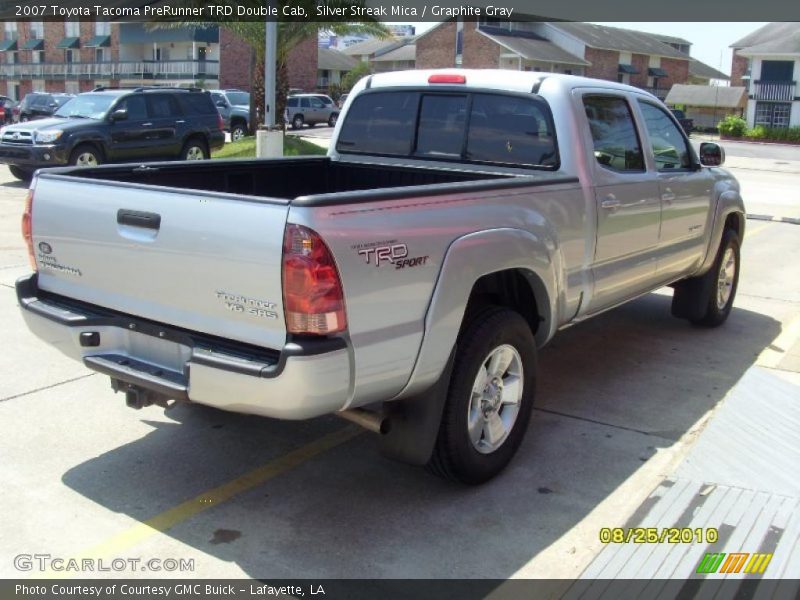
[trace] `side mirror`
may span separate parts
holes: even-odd
[[[216,106],[222,108],[226,108],[227,106],[226,102],[222,100],[220,100],[216,102]]]
[[[725,153],[723,148],[717,144],[712,142],[704,142],[700,144],[699,151],[699,158],[702,166],[713,167],[721,166],[725,160]]]
[[[123,120],[127,120],[128,114],[126,109],[117,109],[111,113],[110,118],[111,122],[114,122]]]

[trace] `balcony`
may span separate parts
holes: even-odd
[[[666,97],[669,92],[669,88],[659,88],[645,87],[641,87],[641,89],[652,94],[658,98],[663,101]]]
[[[70,79],[137,79],[148,81],[179,79],[193,80],[200,79],[219,79],[219,62],[210,60],[168,60],[166,61],[147,61],[48,63],[32,63],[4,64],[0,65],[0,79],[43,79],[47,80]]]
[[[795,96],[796,81],[769,81],[757,80],[752,82],[751,95],[751,99],[763,101],[777,101],[790,102],[794,100]]]

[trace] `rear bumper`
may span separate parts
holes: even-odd
[[[65,354],[114,379],[173,398],[195,402],[230,411],[286,419],[306,419],[338,411],[346,405],[351,387],[350,354],[343,339],[306,340],[288,343],[278,352],[223,340],[118,313],[39,291],[34,274],[17,280],[17,295],[24,319],[33,333]]]

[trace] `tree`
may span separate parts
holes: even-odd
[[[372,71],[368,62],[361,62],[341,78],[341,90],[349,92],[354,85],[363,77],[369,75]]]
[[[345,14],[349,14],[349,6],[364,6],[363,0],[303,0],[299,3],[295,0],[290,5],[294,7],[303,7],[309,17],[292,21],[278,21],[278,32],[276,66],[277,77],[276,86],[276,122],[282,122],[289,86],[288,81],[288,59],[291,51],[301,43],[311,37],[316,37],[319,31],[329,31],[338,36],[360,34],[383,38],[390,37],[390,31],[376,19],[367,17],[357,22],[315,22],[307,19],[315,17],[317,6],[326,6],[332,10],[338,9]],[[174,27],[219,25],[243,40],[252,48],[255,65],[251,70],[251,130],[255,124],[255,111],[259,109],[259,114],[263,116],[264,89],[265,39],[266,31],[265,22],[249,21],[212,22],[183,21],[159,22],[155,27]],[[210,4],[229,5],[226,1],[191,0],[182,3],[182,6],[206,6]],[[239,0],[235,5],[244,6],[263,7],[263,2],[254,0]],[[279,0],[278,6],[279,12],[283,3]]]

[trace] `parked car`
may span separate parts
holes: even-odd
[[[209,90],[215,104],[223,119],[225,130],[230,132],[232,141],[237,141],[247,135],[250,130],[249,126],[250,114],[250,93],[240,90],[231,89],[227,90]]]
[[[18,104],[16,101],[9,97],[5,96],[0,96],[0,112],[2,113],[0,116],[0,124],[5,124],[13,122],[14,113],[14,109]]]
[[[683,110],[677,109],[671,109],[672,113],[679,122],[685,133],[689,135],[694,129],[693,119],[687,118]]]
[[[386,456],[427,467],[436,474],[471,484],[487,481],[507,465],[523,441],[536,398],[537,352],[561,330],[666,285],[673,285],[672,314],[700,326],[717,327],[729,318],[736,293],[746,216],[738,182],[721,167],[725,156],[718,144],[700,143],[698,154],[662,101],[643,90],[614,82],[547,73],[449,69],[376,74],[357,83],[326,157],[316,156],[158,165],[143,170],[138,164],[42,170],[29,191],[22,231],[34,273],[16,281],[18,304],[31,331],[50,345],[106,376],[133,409],[182,401],[247,414],[298,420],[334,413],[380,434],[377,442]],[[565,365],[573,378],[580,378],[582,365]],[[649,335],[670,335],[661,322]],[[625,364],[607,376],[625,376]]]
[[[343,107],[349,95],[349,93],[345,93],[340,96],[337,104],[339,108]]]
[[[95,166],[102,163],[131,161],[142,162],[157,159],[174,159],[185,160],[210,158],[210,151],[224,145],[223,121],[208,93],[195,89],[160,88],[112,89],[97,88],[93,91],[78,95],[62,106],[51,118],[7,126],[0,130],[0,162],[8,165],[12,174],[19,179],[28,180],[37,168],[62,165]]]
[[[19,123],[37,119],[45,118],[51,116],[62,106],[75,96],[71,94],[33,92],[26,95],[19,105],[18,118]]]
[[[336,104],[330,96],[323,94],[311,94],[309,95],[315,97],[323,102],[326,106],[331,107],[336,107]]]
[[[287,97],[287,106],[285,116],[287,123],[291,124],[293,129],[300,129],[306,123],[310,128],[319,123],[326,123],[332,127],[335,125],[339,115],[339,108],[332,104],[332,100],[330,106],[326,105],[316,94],[301,94]]]

